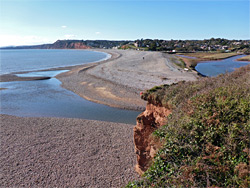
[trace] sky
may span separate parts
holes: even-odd
[[[171,40],[172,39],[196,39],[200,40],[212,38],[241,39],[250,39],[250,0],[149,0],[0,0],[0,46],[10,46],[42,44],[47,43],[52,43],[59,39],[98,40],[96,39],[111,40],[134,40],[143,38]]]

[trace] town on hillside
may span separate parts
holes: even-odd
[[[218,38],[210,38],[212,39],[198,40],[163,40],[153,39],[155,40],[149,39],[139,39],[133,42],[129,42],[125,45],[119,47],[117,48],[128,49],[146,50],[155,51],[163,51],[175,53],[176,52],[187,52],[208,51],[233,52],[238,51],[236,52],[241,52],[246,54],[250,54],[250,40],[230,40]]]

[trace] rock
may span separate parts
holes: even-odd
[[[136,171],[141,175],[146,171],[149,166],[150,162],[155,155],[157,151],[157,146],[156,148],[157,143],[152,139],[151,135],[153,131],[162,126],[166,123],[166,118],[171,112],[171,110],[165,107],[161,106],[163,105],[151,100],[148,100],[147,107],[146,105],[146,110],[137,117],[137,124],[134,128],[134,138],[135,150],[137,158],[137,164],[135,168]]]

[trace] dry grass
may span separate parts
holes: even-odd
[[[188,67],[194,69],[197,64],[201,61],[203,60],[199,59],[193,59],[181,57],[179,57],[183,62],[184,60],[184,62],[187,68]]]
[[[182,55],[184,55],[199,58],[197,59],[208,60],[218,60],[227,58],[238,55],[238,54],[234,52],[228,53],[211,52],[210,52],[199,52],[195,53],[187,53]]]
[[[250,55],[237,59],[237,61],[250,61]]]
[[[238,54],[234,52],[228,53],[210,52],[199,52],[195,53],[191,53],[179,54],[182,55],[193,57],[195,57],[198,59],[191,59],[182,57],[178,57],[183,60],[187,66],[188,67],[193,68],[201,61],[218,60],[220,60],[231,57],[238,55]]]

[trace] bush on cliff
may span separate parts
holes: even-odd
[[[163,86],[154,88],[143,94],[142,98],[149,101],[154,101],[172,109],[172,114],[167,117],[167,124],[154,132],[153,135],[161,140],[163,147],[160,148],[152,163],[151,167],[145,172],[141,180],[129,183],[126,187],[212,187],[250,187],[250,86],[250,66],[246,66],[241,68],[230,74],[221,75],[214,78],[206,78],[200,81],[194,82],[183,82],[170,86]]]

